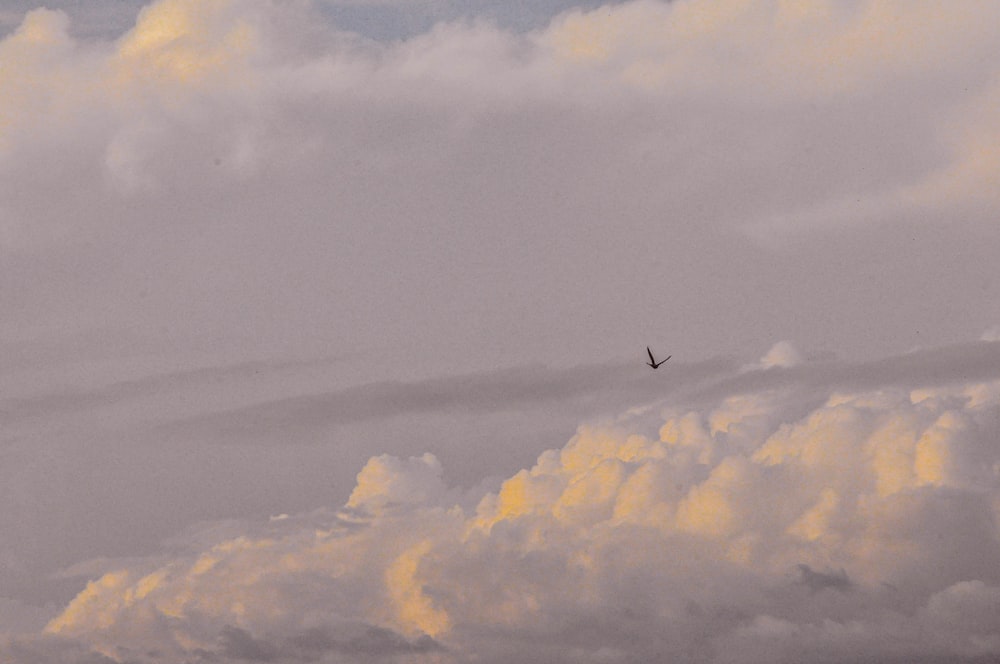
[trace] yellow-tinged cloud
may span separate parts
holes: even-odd
[[[42,8],[31,11],[26,14],[22,23],[7,43],[11,45],[30,46],[36,48],[52,48],[63,49],[71,43],[68,33],[69,20],[65,13]]]
[[[267,534],[227,540],[204,552],[137,572],[118,571],[93,582],[47,627],[47,634],[80,638],[104,654],[154,644],[174,662],[195,651],[219,652],[219,630],[266,652],[301,652],[301,640],[319,628],[334,635],[362,624],[387,636],[399,651],[456,662],[495,645],[486,633],[542,634],[562,647],[555,661],[588,660],[585,632],[571,626],[594,623],[601,638],[638,658],[665,647],[693,653],[704,647],[689,635],[700,632],[734,648],[722,662],[793,661],[805,643],[830,657],[883,652],[878,640],[902,634],[914,644],[908,654],[930,648],[957,656],[1000,655],[1000,617],[963,619],[992,606],[1000,588],[1000,448],[1000,382],[930,388],[888,388],[860,393],[839,392],[806,413],[784,420],[795,391],[745,392],[699,410],[668,416],[658,440],[630,430],[623,419],[615,428],[584,427],[560,450],[550,450],[482,499],[474,515],[451,505],[438,460],[430,454],[403,460],[384,454],[367,462],[342,516],[327,515],[328,528],[299,525],[296,517],[267,521]],[[329,635],[323,643],[339,652],[356,647]],[[753,422],[735,436],[734,422]],[[632,640],[617,641],[622,629]]]
[[[37,159],[36,151],[55,154],[64,169],[67,159],[85,159],[84,172],[102,174],[95,183],[63,174],[59,187],[110,187],[117,192],[128,193],[157,190],[163,167],[178,163],[170,154],[185,131],[206,132],[201,123],[214,117],[218,106],[246,108],[258,92],[263,62],[258,58],[266,49],[274,16],[287,10],[255,0],[161,0],[141,10],[136,26],[114,43],[80,42],[71,36],[66,14],[42,9],[27,13],[19,29],[0,42],[0,165],[5,157],[11,165]],[[256,155],[253,130],[228,127],[219,153],[234,156],[226,162],[237,172],[252,170]],[[47,228],[31,218],[14,227],[13,219],[3,219],[13,227],[0,229],[8,245],[26,242],[36,235],[47,237]]]
[[[45,629],[46,632],[57,633],[70,632],[81,627],[85,629],[106,629],[112,626],[116,620],[115,614],[119,604],[124,604],[128,598],[136,594],[128,587],[129,575],[127,571],[122,570],[105,574],[99,579],[89,582],[85,588],[58,617],[49,622]]]
[[[64,65],[68,56],[72,57],[73,43],[68,34],[69,18],[62,12],[43,9],[37,9],[26,14],[21,25],[15,32],[0,43],[0,148],[5,147],[7,132],[14,129],[17,123],[33,113],[44,112],[49,101],[48,96],[71,81],[71,74]]]
[[[403,630],[409,634],[424,634],[436,636],[448,630],[452,623],[447,613],[435,606],[432,600],[424,591],[418,568],[422,558],[432,550],[434,544],[429,540],[425,540],[404,552],[395,559],[386,570],[385,581],[396,612],[397,619]]]
[[[738,456],[725,457],[712,471],[705,481],[691,489],[679,506],[677,514],[677,526],[680,530],[704,535],[721,536],[732,532],[737,514],[737,493],[741,485],[747,482],[748,469],[745,458]]]
[[[21,120],[71,122],[73,111],[110,113],[128,120],[131,104],[148,99],[150,92],[169,85],[164,94],[177,95],[183,88],[209,84],[230,90],[241,89],[253,78],[248,66],[265,45],[260,26],[269,10],[267,4],[253,0],[160,0],[141,10],[136,26],[113,45],[80,44],[69,35],[69,19],[63,12],[38,9],[27,13],[17,31],[0,42],[0,89],[4,91],[0,112],[33,111]]]
[[[232,65],[245,61],[259,46],[259,35],[253,23],[244,16],[248,5],[238,0],[162,0],[141,10],[136,27],[121,39],[118,52],[121,75],[126,78],[134,76],[191,82],[216,74],[241,75]]]
[[[839,498],[836,492],[830,488],[826,488],[821,492],[820,499],[816,505],[805,513],[789,527],[788,532],[809,541],[814,541],[830,533],[830,519],[839,506]]]

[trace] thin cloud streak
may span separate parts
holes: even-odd
[[[262,383],[284,375],[328,373],[330,367],[342,362],[342,358],[314,358],[297,360],[257,360],[221,366],[210,366],[156,374],[130,380],[114,382],[108,385],[65,389],[61,392],[0,399],[0,414],[9,425],[17,425],[23,420],[43,418],[60,418],[106,407],[127,405],[131,400],[141,400],[173,394],[182,391],[195,391],[206,386],[237,382],[245,386],[259,377]]]
[[[251,431],[273,431],[296,426],[345,425],[412,414],[491,413],[520,410],[525,411],[550,410],[563,404],[575,412],[587,412],[594,418],[609,417],[640,399],[690,389],[686,382],[702,384],[733,369],[734,363],[726,359],[715,359],[691,364],[676,363],[671,372],[652,375],[638,362],[614,362],[557,369],[540,366],[516,368],[408,382],[389,381],[366,384],[329,393],[304,395],[206,415],[170,423],[167,427],[201,428],[234,434]]]
[[[256,403],[241,408],[209,413],[170,422],[164,429],[207,430],[237,437],[240,433],[275,431],[288,427],[339,426],[412,414],[491,413],[519,410],[546,410],[563,404],[569,411],[596,420],[609,419],[631,406],[641,409],[658,404],[693,407],[724,396],[778,389],[796,389],[804,394],[834,389],[852,391],[918,383],[921,388],[994,379],[1000,372],[1000,342],[973,342],[865,362],[815,362],[788,368],[755,369],[737,374],[738,363],[725,357],[693,363],[672,360],[667,370],[655,373],[643,370],[640,361],[604,363],[557,369],[540,366],[499,370],[410,382],[390,381],[372,383],[327,393],[311,394]]]
[[[923,349],[900,355],[863,362],[815,362],[793,367],[777,367],[765,369],[754,369],[705,387],[694,387],[688,394],[695,400],[742,392],[755,392],[773,388],[794,386],[799,389],[810,390],[821,389],[862,390],[912,384],[929,387],[945,386],[950,384],[993,380],[1000,372],[1000,343],[977,341],[929,349]]]

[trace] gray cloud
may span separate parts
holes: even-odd
[[[227,625],[220,634],[222,645],[220,653],[223,657],[235,660],[241,660],[261,662],[270,662],[275,660],[278,652],[265,641],[253,638],[247,631]]]
[[[779,336],[872,357],[920,342],[935,345],[970,337],[995,322],[980,304],[997,281],[992,234],[971,241],[967,233],[987,212],[911,211],[902,203],[847,235],[834,220],[822,242],[774,231],[767,238],[790,243],[778,252],[745,241],[741,228],[774,217],[802,218],[847,196],[880,197],[956,165],[963,154],[944,129],[988,99],[989,59],[974,59],[988,21],[955,8],[953,21],[977,26],[963,37],[969,54],[941,33],[930,60],[877,52],[877,68],[860,54],[845,53],[827,79],[813,75],[823,59],[796,54],[810,42],[792,28],[772,40],[752,13],[721,18],[703,38],[687,28],[685,7],[644,3],[564,16],[543,31],[518,35],[479,25],[454,25],[398,43],[378,45],[326,28],[314,16],[245,3],[246,23],[257,31],[245,51],[225,51],[222,36],[238,26],[237,11],[201,16],[183,50],[127,50],[142,39],[144,24],[119,44],[82,45],[61,37],[37,57],[62,57],[48,71],[70,113],[51,100],[31,58],[18,57],[25,85],[6,101],[21,130],[12,133],[4,219],[15,253],[3,264],[13,306],[4,336],[12,340],[133,329],[127,349],[154,352],[179,344],[205,351],[279,356],[291,346],[313,354],[357,348],[382,368],[396,351],[420,373],[468,371],[556,358],[561,364],[660,341],[703,357],[771,343]],[[726,19],[749,30],[746,61],[779,62],[770,68],[714,67],[698,56],[726,38]],[[821,23],[833,52],[864,14],[841,9],[840,22]],[[218,64],[198,77],[177,78],[189,56]],[[101,80],[121,93],[109,97],[72,81]],[[651,24],[679,34],[659,42],[641,30]],[[880,303],[899,292],[914,293],[885,313]],[[51,142],[24,141],[44,125]],[[595,54],[574,41],[594,34]],[[629,41],[616,36],[629,29],[646,36]]]
[[[815,571],[808,565],[799,563],[798,568],[801,575],[798,581],[814,592],[829,589],[845,592],[850,590],[854,587],[845,570],[841,569],[836,571],[824,572]]]
[[[426,635],[413,639],[409,639],[391,630],[371,625],[345,624],[332,628],[312,628],[291,636],[274,641],[254,636],[246,630],[228,625],[219,630],[216,647],[195,649],[188,654],[188,661],[196,664],[251,662],[276,662],[287,664],[331,661],[350,662],[359,664],[389,661],[435,661],[434,656],[446,652],[440,644]],[[0,644],[0,650],[19,664],[40,664],[57,661],[67,664],[150,664],[165,659],[166,653],[155,648],[145,649],[117,648],[114,657],[97,652],[74,640],[49,637],[23,637]]]
[[[122,664],[112,658],[94,651],[71,639],[45,638],[15,638],[7,637],[0,646],[8,657],[19,664],[48,664],[54,661],[64,662],[68,664]]]
[[[787,368],[752,369],[707,386],[698,386],[690,391],[695,398],[714,397],[724,394],[745,391],[754,392],[793,384],[803,390],[834,388],[848,390],[863,390],[896,385],[937,387],[950,384],[992,380],[1000,371],[1000,343],[979,341],[926,349],[865,362],[820,361]]]
[[[329,374],[330,368],[342,360],[316,358],[307,360],[251,361],[224,366],[204,367],[155,374],[106,384],[98,378],[96,384],[63,389],[57,392],[8,397],[0,400],[0,412],[12,429],[45,420],[70,418],[102,411],[112,411],[128,404],[144,401],[165,404],[156,410],[156,417],[166,417],[171,409],[170,402],[174,401],[173,409],[180,407],[180,412],[203,409],[205,405],[190,397],[201,391],[218,391],[221,386],[226,386],[229,392],[227,401],[240,402],[253,399],[253,395],[285,389],[288,382],[314,382],[317,374]],[[178,394],[185,395],[184,403],[176,404]]]
[[[365,421],[418,414],[485,413],[542,410],[561,404],[571,414],[596,420],[610,417],[632,405],[669,403],[675,407],[694,406],[729,395],[773,389],[795,389],[806,403],[812,395],[828,395],[830,389],[858,391],[898,385],[911,387],[937,387],[992,379],[1000,374],[1000,342],[973,342],[864,362],[820,361],[789,368],[752,369],[737,374],[737,363],[724,357],[692,364],[675,359],[661,372],[644,371],[635,361],[576,366],[571,368],[524,367],[411,382],[391,381],[356,386],[327,393],[310,394],[268,402],[260,402],[237,409],[209,413],[169,423],[167,429],[206,429],[234,439],[245,434],[296,427],[343,426]]]
[[[483,661],[525,659],[524,653],[571,661],[739,656],[760,661],[853,660],[867,653],[972,659],[994,655],[994,624],[975,620],[995,602],[993,409],[997,359],[994,345],[961,343],[996,325],[1000,238],[995,232],[998,122],[997,7],[983,2],[703,3],[467,3],[154,2],[57,2],[49,12],[10,2],[0,14],[0,324],[1,475],[0,620],[11,626],[34,626],[86,589],[80,579],[51,574],[87,558],[117,559],[127,574],[94,589],[116,634],[82,629],[77,645],[52,635],[17,641],[18,657],[44,661],[151,658],[149,643],[159,642],[160,657],[223,658],[225,626],[253,653],[300,658],[288,641],[312,629],[329,630],[342,646],[362,632],[338,633],[343,616],[418,643],[402,610],[357,619],[367,597],[380,607],[422,606],[442,651],[384,656],[447,660],[474,643]],[[306,563],[309,571],[234,585],[193,569],[194,557],[229,542],[233,576],[301,561],[302,543],[337,520],[316,507],[349,501],[356,526]],[[527,512],[497,521],[493,553],[461,546],[476,500],[501,491],[509,509],[520,485]],[[655,498],[677,522],[641,523],[624,540],[604,540],[612,496],[621,516]],[[288,604],[290,624],[248,621],[229,593],[235,588]],[[706,561],[706,546],[728,561],[683,573],[646,563],[614,567],[644,547],[662,560]],[[819,574],[844,568],[853,592],[812,592],[796,579],[800,563]],[[322,567],[371,536],[371,575]],[[200,522],[229,518],[228,526],[180,551],[159,542]],[[467,599],[483,588],[504,600],[510,624],[479,620]],[[210,585],[219,605],[182,608],[185,583]],[[741,534],[708,532],[698,510],[723,516],[728,506]],[[595,450],[662,452],[667,461],[611,462]],[[646,343],[675,358],[655,374],[637,361]],[[291,532],[281,561],[234,542],[278,541]],[[333,356],[344,360],[321,367],[261,359]],[[578,595],[587,585],[547,586],[564,576],[596,582],[602,593]],[[589,523],[578,541],[552,526]],[[291,513],[265,533],[253,520]],[[672,524],[681,530],[665,539],[646,531]],[[443,518],[452,502],[466,521]],[[365,489],[350,494],[359,467]]]
[[[486,413],[544,410],[563,403],[573,413],[587,413],[592,418],[609,417],[640,399],[656,400],[672,393],[681,393],[722,374],[734,365],[728,359],[716,359],[694,364],[674,363],[668,372],[650,373],[636,362],[626,363],[618,362],[559,369],[536,366],[431,379],[407,383],[395,381],[366,384],[328,393],[312,394],[255,404],[238,409],[209,414],[169,424],[168,428],[204,428],[226,435],[237,436],[241,434],[295,427],[336,426],[413,414]]]
[[[410,640],[391,630],[370,625],[368,626],[347,626],[338,630],[311,629],[287,639],[281,647],[281,651],[289,653],[283,656],[299,658],[303,661],[312,661],[316,658],[328,653],[338,653],[344,656],[370,661],[388,657],[441,652],[445,650],[435,640],[425,635]]]

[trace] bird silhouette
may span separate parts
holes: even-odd
[[[649,347],[647,347],[647,352],[649,356],[650,361],[646,363],[650,367],[655,370],[661,365],[670,359],[673,356],[668,356],[663,360],[657,363]]]

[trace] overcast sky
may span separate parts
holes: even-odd
[[[454,0],[56,0],[45,5],[13,0],[0,11],[0,658],[16,664],[198,662],[800,662],[857,661],[986,662],[1000,657],[1000,117],[1000,5],[991,1],[613,2]],[[647,345],[670,362],[654,372],[644,365]]]

